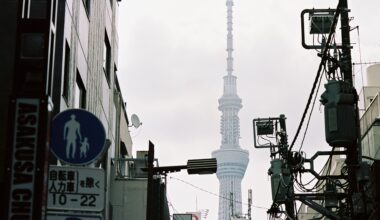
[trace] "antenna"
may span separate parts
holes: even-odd
[[[248,192],[248,220],[251,220],[251,213],[252,199],[252,189],[249,189]]]
[[[233,11],[232,6],[234,5],[233,0],[228,0],[226,1],[227,11],[227,54],[228,52],[227,61],[227,69],[228,75],[232,75],[233,69],[233,54],[232,56],[233,48],[233,32],[232,34],[233,28],[233,21],[232,23],[233,15]]]
[[[142,124],[139,118],[136,114],[132,114],[131,116],[131,120],[132,126],[127,126],[130,127],[131,127],[134,126],[132,127],[138,128],[141,124],[142,126]]]
[[[196,198],[196,211],[198,211],[198,206],[197,195]]]

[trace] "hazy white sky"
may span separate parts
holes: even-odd
[[[161,165],[185,165],[188,159],[211,157],[211,152],[219,148],[221,139],[219,128],[221,112],[218,111],[218,98],[222,96],[223,83],[222,78],[226,73],[226,8],[224,0],[127,0],[120,2],[119,19],[119,78],[123,95],[127,103],[128,114],[137,113],[144,124],[138,129],[130,128],[134,144],[133,150],[148,150],[148,139],[156,145],[156,155]],[[242,184],[243,202],[247,202],[247,192],[250,187],[253,191],[253,205],[266,208],[252,208],[253,219],[266,219],[266,210],[271,204],[270,183],[267,173],[270,164],[269,151],[259,150],[253,148],[252,119],[259,117],[276,117],[282,114],[286,114],[289,139],[293,138],[301,117],[316,74],[319,62],[316,51],[302,49],[301,42],[300,13],[304,8],[335,8],[338,1],[316,0],[267,0],[263,1],[235,0],[234,13],[234,73],[238,78],[238,93],[243,101],[243,107],[239,114],[240,118],[241,133],[240,146],[250,151],[250,161]],[[216,175],[201,176],[195,175],[190,176],[184,172],[171,174],[168,180],[168,198],[177,212],[181,212],[210,209],[207,219],[217,220],[218,204],[218,197],[194,187],[199,187],[214,194],[218,193],[218,183]],[[380,61],[380,1],[376,0],[348,1],[352,17],[351,26],[360,26],[360,35],[362,62]],[[327,149],[324,139],[323,108],[317,103],[303,149],[310,157],[316,150]],[[351,39],[354,44],[353,61],[359,63],[358,34],[355,29],[351,34]],[[355,66],[356,78],[361,79],[360,68]],[[243,204],[243,211],[246,212],[247,206]],[[186,181],[194,186],[185,183],[179,180]]]

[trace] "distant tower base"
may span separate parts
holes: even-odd
[[[221,141],[220,149],[213,151],[212,156],[216,158],[218,163],[217,176],[220,184],[219,193],[220,197],[219,202],[218,220],[231,220],[232,216],[242,215],[241,182],[245,173],[249,160],[249,156],[248,151],[241,149],[239,144],[240,134],[240,120],[238,114],[239,111],[242,107],[242,102],[237,93],[237,84],[236,86],[237,77],[233,75],[233,36],[232,32],[233,28],[232,15],[233,0],[226,0],[227,12],[227,69],[226,67],[227,73],[223,78],[224,84],[222,97],[218,100],[219,104],[218,109],[222,112],[220,125]]]
[[[219,200],[219,205],[218,220],[229,220],[232,215],[242,215],[241,194],[241,182],[244,176],[249,160],[248,155],[249,157],[248,151],[237,148],[235,149],[222,149],[212,152],[213,157],[217,158],[218,165],[217,176],[220,184],[219,189],[219,196],[221,197]],[[231,193],[233,197],[231,202]]]

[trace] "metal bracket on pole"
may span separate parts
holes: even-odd
[[[304,20],[305,14],[324,13],[336,13],[336,10],[334,9],[304,9],[301,13],[301,31],[302,35],[301,36],[302,42],[302,46],[306,49],[323,49],[324,47],[324,45],[310,45],[306,43],[305,36],[305,24]],[[336,48],[343,48],[343,45],[336,45]]]
[[[335,220],[341,220],[342,218],[333,212],[329,210],[317,203],[309,199],[308,199],[301,197],[297,199],[307,205],[316,211],[329,218]]]
[[[314,161],[317,157],[322,155],[326,155],[330,156],[331,155],[346,155],[347,151],[317,151],[312,157],[308,159],[304,159],[304,163],[308,163],[310,164],[310,168],[301,170],[303,172],[309,172],[319,180],[324,179],[347,179],[348,177],[349,176],[341,175],[326,175],[322,176],[315,172],[314,167]]]

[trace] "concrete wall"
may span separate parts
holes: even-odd
[[[113,214],[113,219],[124,220],[130,219],[139,220],[146,220],[146,213],[147,191],[147,179],[132,179],[130,180],[116,180],[112,182],[112,192]]]
[[[359,95],[359,101],[358,103],[361,115],[359,116],[361,116],[370,105],[372,101],[373,101],[375,97],[380,91],[380,86],[370,86],[372,87],[367,86],[365,87],[363,87]]]
[[[380,159],[380,122],[376,121],[368,130],[365,136],[363,137],[362,142],[362,155],[377,159]]]
[[[132,157],[132,144],[133,144],[131,136],[129,130],[127,122],[127,116],[128,115],[121,113],[120,122],[120,140],[124,142],[126,146],[128,154],[128,156]],[[124,110],[124,107],[123,108]]]

